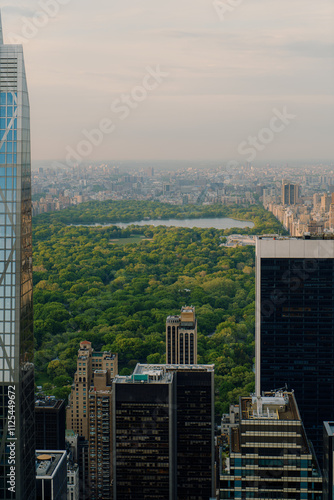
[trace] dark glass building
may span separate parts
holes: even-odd
[[[294,390],[304,424],[309,438],[313,442],[319,462],[322,462],[323,421],[333,419],[334,382],[334,240],[297,238],[264,238],[257,239],[256,256],[256,387],[258,395],[265,391],[287,387]]]
[[[65,400],[60,400],[50,397],[37,399],[35,403],[35,418],[36,440],[36,449],[53,450],[65,450],[65,429],[66,409]]]
[[[51,450],[36,450],[36,477],[37,491],[36,500],[67,500],[67,455],[65,451]]]
[[[334,500],[334,439],[334,422],[332,421],[330,422],[324,422],[323,437],[324,446],[323,469],[323,500]]]
[[[33,337],[32,281],[32,253],[30,131],[29,104],[22,45],[4,45],[0,18],[0,498],[6,498],[31,500],[35,499],[35,449],[34,402]]]
[[[116,377],[113,386],[113,416],[114,500],[208,500],[215,497],[214,476],[214,401],[213,366],[195,365],[137,365],[133,375],[128,377]]]
[[[298,202],[299,196],[299,185],[298,185],[283,181],[282,186],[282,204],[285,205],[294,205]]]

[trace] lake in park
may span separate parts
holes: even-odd
[[[171,226],[190,228],[210,228],[212,227],[216,229],[245,228],[254,228],[254,223],[247,221],[240,221],[229,218],[220,218],[204,218],[182,219],[170,219],[166,220],[156,219],[137,221],[126,223],[102,224],[103,227],[114,226],[125,228],[132,225],[143,226],[160,226],[173,227]],[[95,226],[101,226],[101,224],[95,224]]]

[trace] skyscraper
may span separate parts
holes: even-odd
[[[30,140],[30,122],[29,103],[22,45],[4,45],[0,17],[0,277],[0,445],[0,498],[22,499],[31,500],[35,498],[34,384],[33,354],[32,266],[31,191]]]
[[[322,462],[322,437],[323,421],[333,420],[334,379],[334,241],[313,236],[301,238],[276,238],[259,237],[256,243],[256,389],[258,397],[262,392],[282,388],[286,385],[295,392],[300,411],[309,439],[313,442],[319,461]]]
[[[215,497],[214,478],[214,365],[144,365],[138,364],[132,376],[124,377],[116,377],[113,384],[113,420],[114,500],[134,500],[138,498],[145,500],[208,500]]]
[[[282,391],[271,393],[266,393],[264,397],[259,398],[253,397],[240,397],[240,423],[235,427],[230,429],[229,450],[228,457],[221,459],[220,476],[220,499],[232,498],[237,499],[249,499],[253,498],[268,499],[297,499],[322,500],[322,481],[320,469],[309,445],[299,413],[297,404],[293,393]]]
[[[192,307],[182,307],[180,316],[168,316],[166,322],[166,359],[168,364],[197,364],[197,320],[195,314],[195,307],[191,306]]]
[[[65,450],[65,425],[66,415],[65,400],[58,400],[52,397],[47,397],[36,400],[35,405],[35,421],[36,443],[36,448],[44,450]]]
[[[323,500],[334,500],[334,421],[329,421],[324,423],[323,435],[324,445],[323,470]]]
[[[103,495],[108,499],[112,482],[111,427],[111,381],[118,372],[118,356],[109,352],[95,352],[89,341],[81,341],[78,353],[77,367],[68,406],[66,410],[66,422],[68,430],[72,430],[80,436],[79,443],[80,489],[81,498],[95,500]]]
[[[96,500],[112,497],[112,469],[113,465],[112,456],[112,382],[110,376],[110,371],[104,370],[95,370],[94,375],[93,387],[89,390],[89,470],[90,500]]]
[[[299,192],[300,188],[299,185],[290,183],[290,182],[283,181],[282,184],[282,204],[285,205],[294,205],[298,202],[299,196]]]

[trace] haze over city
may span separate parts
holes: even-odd
[[[275,160],[332,159],[333,116],[334,38],[332,26],[333,2],[326,0],[315,2],[308,0],[283,1],[211,2],[213,0],[156,2],[152,0],[112,2],[101,0],[97,4],[86,0],[55,0],[53,10],[47,15],[44,0],[12,0],[2,5],[5,41],[23,43],[28,74],[32,119],[32,160],[57,160],[64,163],[69,151],[77,151],[77,147],[89,132],[99,127],[102,119],[112,121],[113,127],[81,158],[88,161],[196,159],[207,160],[235,160],[239,162]],[[277,113],[290,115],[288,122],[272,122]],[[249,137],[259,137],[263,138],[249,152]],[[133,91],[135,96],[120,110],[120,105]],[[151,73],[160,70],[163,76],[155,80]]]

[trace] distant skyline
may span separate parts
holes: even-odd
[[[333,159],[334,105],[333,93],[334,85],[334,2],[330,0],[280,0],[246,0],[242,1],[208,0],[171,0],[167,3],[154,0],[99,0],[98,6],[89,0],[4,0],[2,12],[5,43],[23,42],[31,103],[32,161],[55,159],[65,164],[72,151],[85,161],[163,160],[235,160],[241,164],[254,157],[251,162],[308,159]],[[281,122],[273,121],[276,115],[285,113],[292,118]],[[103,132],[90,134],[92,130],[102,127]],[[250,141],[256,144],[249,153]],[[79,160],[71,153],[73,163]]]

